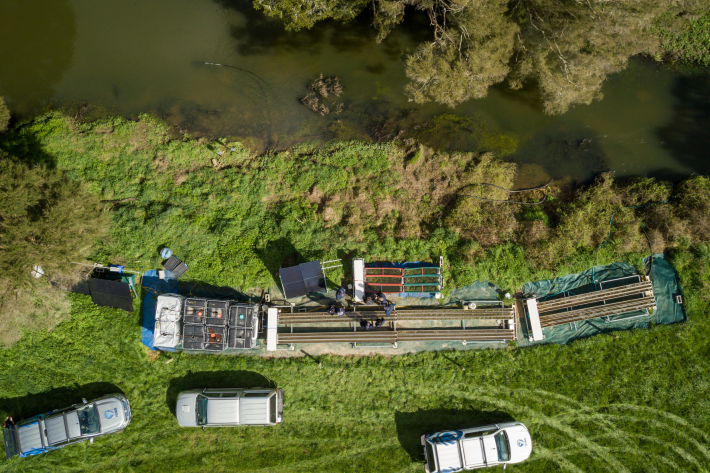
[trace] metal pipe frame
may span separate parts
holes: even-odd
[[[653,293],[652,283],[649,281],[644,281],[638,283],[584,294],[565,297],[551,301],[538,303],[538,309],[541,315],[544,313],[585,305],[597,303],[606,303],[606,301],[620,298],[648,293]]]
[[[580,309],[572,310],[556,314],[540,315],[541,325],[543,328],[570,322],[579,321],[601,317],[607,317],[650,308],[655,307],[655,299],[652,295],[633,300]]]

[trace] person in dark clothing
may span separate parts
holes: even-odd
[[[375,297],[376,302],[383,305],[387,304],[387,302],[386,297],[384,293],[380,292]]]
[[[336,315],[343,317],[345,314],[345,309],[342,307],[338,307],[336,311]]]
[[[368,305],[372,305],[374,304],[373,300],[371,296],[367,296],[365,299],[365,304]]]
[[[383,326],[385,322],[385,319],[383,318],[377,318],[375,322],[375,327],[377,327],[378,328]]]
[[[9,416],[7,416],[3,422],[2,424],[2,428],[9,428],[15,425],[15,422],[13,418]]]
[[[369,321],[363,319],[363,320],[360,321],[360,326],[365,330],[371,330],[373,326]]]
[[[331,305],[328,310],[329,315],[335,315],[336,311],[335,305]]]
[[[394,302],[390,302],[390,303],[385,305],[384,307],[385,311],[385,315],[389,318],[391,314],[395,308],[395,304]]]
[[[338,301],[344,298],[346,294],[345,288],[341,287],[336,291],[336,300],[338,300]]]

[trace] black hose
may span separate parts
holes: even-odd
[[[471,195],[462,194],[461,197],[470,197],[484,201],[490,202],[505,203],[517,204],[524,205],[538,205],[543,204],[547,197],[546,193],[543,199],[537,202],[523,202],[517,201],[503,200],[489,199]]]
[[[553,181],[552,179],[546,184],[538,187],[521,189],[517,190],[510,190],[493,184],[485,183],[475,183],[464,186],[463,188],[478,185],[488,186],[497,188],[509,193],[515,193],[524,192],[543,189],[548,188]]]
[[[649,247],[650,252],[649,265],[649,270],[647,274],[650,276],[652,271],[653,255],[653,251],[651,241],[642,225],[641,229],[644,234],[646,237]]]
[[[266,109],[268,124],[268,128],[267,151],[271,148],[272,122],[272,118],[270,113],[270,109],[268,97],[262,85],[262,83],[270,88],[269,84],[263,78],[256,74],[248,70],[234,66],[216,63],[206,62],[196,62],[200,64],[231,68],[245,73],[254,77],[258,80],[256,82],[260,89],[266,103]]]
[[[523,205],[539,205],[545,202],[548,196],[546,192],[543,199],[537,202],[524,202],[505,200],[490,199],[472,195],[462,194],[459,196],[466,197],[471,197],[482,201],[502,203],[509,203]],[[518,193],[532,191],[536,190],[547,189],[553,181],[552,178],[547,184],[538,187],[515,190],[504,189],[503,187],[488,183],[476,183],[465,186],[462,189],[467,187],[479,185],[493,187],[500,189],[508,193]]]

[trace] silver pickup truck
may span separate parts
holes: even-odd
[[[2,429],[6,455],[8,459],[17,455],[24,457],[43,453],[70,445],[104,435],[121,431],[129,424],[131,417],[130,407],[127,399],[122,394],[113,394],[88,402],[84,400],[84,404],[76,404],[64,409],[58,409],[26,419],[9,428]]]
[[[529,432],[523,424],[518,422],[511,422],[464,429],[446,431],[422,435],[421,440],[426,460],[425,469],[427,473],[451,473],[499,465],[504,465],[522,462],[528,458],[532,451],[532,440]]]
[[[235,388],[233,389],[209,389],[185,391],[179,394],[176,409],[176,414],[179,425],[185,427],[230,427],[242,425],[276,425],[282,422],[283,410],[283,389],[257,388],[243,389]]]

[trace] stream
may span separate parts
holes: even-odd
[[[504,82],[490,89],[487,99],[472,100],[453,109],[434,104],[418,105],[408,101],[402,90],[407,82],[402,61],[419,43],[431,39],[427,16],[412,11],[384,42],[377,44],[366,13],[347,25],[327,20],[304,32],[285,32],[280,20],[268,18],[253,8],[249,0],[114,0],[106,3],[93,0],[4,0],[0,6],[0,93],[4,96],[13,114],[21,119],[40,112],[49,104],[75,110],[90,108],[103,116],[117,114],[132,118],[143,112],[156,113],[179,130],[195,136],[224,137],[242,140],[255,150],[278,149],[312,139],[386,139],[414,137],[439,150],[496,151],[506,159],[521,163],[518,185],[532,185],[553,178],[585,183],[602,170],[614,170],[617,176],[647,176],[677,180],[695,173],[710,174],[710,74],[684,71],[635,57],[623,72],[610,76],[603,87],[604,100],[576,106],[562,116],[544,115],[535,85],[513,92]],[[345,93],[331,101],[343,111],[320,116],[298,101],[308,93],[307,86],[320,75],[338,77]]]

